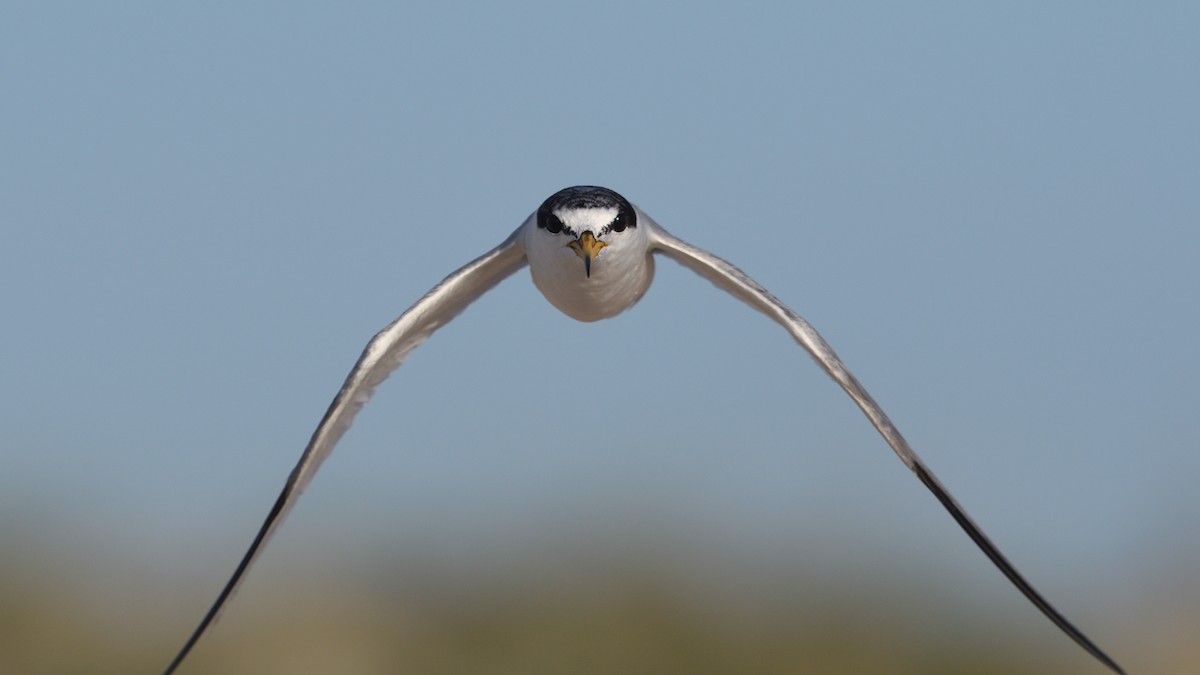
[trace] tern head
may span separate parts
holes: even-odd
[[[526,223],[525,243],[532,276],[536,286],[551,303],[571,317],[583,321],[593,321],[610,317],[633,305],[647,291],[653,275],[653,262],[649,254],[649,240],[638,209],[616,192],[603,187],[577,186],[561,190],[548,198]]]

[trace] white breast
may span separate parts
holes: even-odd
[[[648,240],[643,227],[602,234],[599,239],[607,244],[593,260],[590,278],[586,275],[583,262],[568,245],[575,238],[565,233],[554,234],[538,229],[532,218],[525,225],[525,246],[533,281],[542,294],[558,309],[576,320],[590,322],[612,317],[634,305],[647,291],[653,278],[654,264],[648,249]]]

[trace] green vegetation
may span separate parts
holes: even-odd
[[[1031,611],[1022,618],[1031,625],[991,616],[988,609],[939,594],[934,607],[921,593],[937,584],[930,578],[899,584],[875,580],[872,586],[809,575],[788,584],[722,583],[691,568],[616,559],[584,566],[538,555],[536,564],[454,564],[453,569],[387,558],[333,572],[317,564],[290,564],[282,580],[279,560],[264,565],[187,662],[184,673],[399,673],[438,674],[639,673],[703,675],[731,673],[938,674],[1101,673],[1101,669]],[[5,567],[0,589],[0,673],[26,675],[77,673],[157,673],[167,662],[211,597],[200,587],[174,592],[176,573],[135,574],[105,589],[91,587],[98,575],[82,576],[87,561],[74,561],[63,571],[26,558]],[[186,582],[208,575],[214,588],[220,574],[190,570]],[[1114,654],[1125,662],[1131,658],[1109,634]],[[1165,659],[1156,673],[1169,672],[1171,661]],[[680,569],[692,571],[690,581],[681,581]]]

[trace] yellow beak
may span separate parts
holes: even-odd
[[[568,245],[584,262],[586,276],[590,278],[590,269],[592,260],[597,256],[600,250],[608,244],[598,240],[591,231],[584,231],[577,240],[571,241]]]

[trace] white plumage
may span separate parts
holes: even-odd
[[[654,277],[654,253],[670,257],[783,326],[814,360],[850,396],[898,456],[932,492],[985,554],[1053,623],[1114,672],[1124,672],[1040,595],[1013,567],[917,456],[891,421],[812,326],[731,263],[676,238],[617,193],[600,187],[571,187],[554,194],[501,244],[450,275],[370,341],[317,427],[258,534],[214,604],[167,669],[168,674],[174,671],[224,606],[264,546],[372,393],[403,361],[409,353],[503,279],[529,264],[534,284],[553,305],[575,320],[592,321],[613,317],[636,303],[647,291]]]

